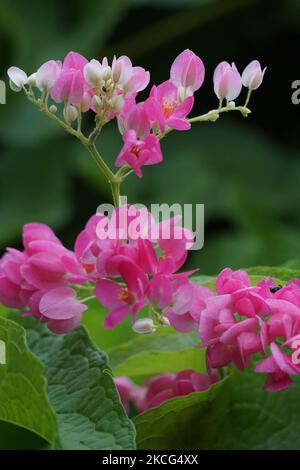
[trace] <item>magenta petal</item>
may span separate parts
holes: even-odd
[[[47,322],[47,327],[48,325],[49,330],[57,334],[64,334],[69,332],[73,330],[79,326],[81,322],[82,316],[83,315],[79,314],[67,320],[52,320]]]
[[[131,308],[129,305],[125,305],[115,310],[111,310],[104,320],[104,327],[108,329],[113,328],[123,321],[126,317],[131,312]]]
[[[53,289],[43,295],[40,302],[39,309],[42,315],[49,319],[56,320],[68,320],[82,313],[87,310],[87,306],[83,304],[76,300],[76,292],[72,289],[68,287],[58,287],[60,288]]]

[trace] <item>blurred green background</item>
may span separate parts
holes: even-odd
[[[168,78],[170,65],[180,51],[188,47],[203,58],[206,68],[206,81],[198,94],[193,114],[203,113],[217,105],[212,86],[212,74],[217,63],[222,60],[234,61],[240,71],[254,58],[268,67],[262,87],[253,96],[249,104],[253,112],[247,120],[234,113],[224,115],[215,123],[196,124],[190,132],[174,132],[163,143],[164,163],[144,169],[144,179],[129,178],[123,188],[132,202],[205,203],[205,249],[191,254],[190,265],[200,267],[202,273],[211,274],[228,264],[234,268],[260,264],[274,265],[299,256],[300,240],[300,145],[298,141],[300,108],[291,103],[291,82],[300,78],[299,62],[296,46],[299,42],[300,4],[298,0],[267,1],[255,0],[93,0],[65,2],[54,0],[43,2],[32,0],[0,0],[1,78],[6,80],[6,70],[11,65],[17,65],[31,73],[42,63],[51,58],[62,58],[70,50],[78,51],[90,58],[126,54],[134,63],[151,70],[151,83],[158,83]],[[78,232],[99,204],[110,199],[108,186],[81,145],[44,117],[22,96],[7,90],[7,104],[0,107],[0,247],[3,252],[6,245],[19,246],[22,223],[33,221],[42,221],[52,226],[67,246],[71,247]],[[103,155],[111,164],[122,145],[114,123],[105,129],[99,144]]]

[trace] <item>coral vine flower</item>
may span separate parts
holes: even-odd
[[[140,268],[130,261],[120,257],[121,258],[118,269],[125,283],[124,287],[117,283],[106,279],[99,280],[96,284],[95,292],[98,299],[103,305],[109,309],[109,313],[105,319],[104,324],[106,328],[112,328],[118,324],[128,315],[132,313],[134,318],[145,303],[145,294],[148,282],[146,276]]]
[[[230,66],[228,62],[223,61],[215,69],[213,78],[214,84],[214,90],[219,100],[223,100],[225,98],[229,101],[236,99],[239,95],[241,91],[242,87],[242,81],[239,73],[234,63]]]
[[[149,112],[149,115],[152,121],[158,123],[161,132],[164,132],[167,126],[177,130],[187,130],[191,127],[190,123],[186,120],[186,116],[189,114],[193,107],[194,99],[191,95],[182,102],[179,101],[178,91],[175,85],[171,81],[167,81],[159,85],[153,87],[150,93],[150,98],[146,101]]]
[[[83,99],[85,90],[87,89],[87,84],[84,78],[83,71],[85,66],[88,62],[86,58],[75,52],[71,52],[65,57],[61,71],[51,91],[51,95],[55,102],[59,103],[63,101],[68,104],[80,104]]]
[[[61,72],[62,67],[62,63],[60,61],[50,60],[41,66],[36,73],[36,86],[43,92],[50,92],[53,87]]]
[[[166,401],[174,397],[187,395],[194,392],[199,392],[207,390],[211,385],[219,380],[219,374],[214,370],[209,376],[189,369],[185,369],[177,373],[167,373],[158,375],[146,380],[142,386],[137,386],[128,377],[116,377],[114,380],[120,396],[121,401],[127,413],[130,413],[130,405],[133,404],[136,412],[141,412],[147,409],[159,406]]]
[[[200,58],[188,49],[179,54],[171,66],[170,79],[176,86],[179,90],[179,94],[183,99],[188,96],[190,96],[202,86],[204,80],[205,72],[204,64]]]
[[[267,358],[262,360],[257,366],[256,364],[255,371],[261,373],[267,373],[268,377],[264,389],[269,392],[278,391],[286,389],[291,385],[292,381],[290,378],[290,375],[300,375],[300,368],[294,364],[292,362],[289,356],[288,356],[282,352],[276,343],[271,343],[270,347],[272,355]]]
[[[137,176],[142,177],[141,167],[145,165],[152,165],[161,162],[163,158],[160,147],[159,141],[157,137],[151,134],[144,138],[144,140],[139,140],[137,137],[136,131],[132,130],[128,130],[123,136],[124,145],[116,160],[116,166],[119,167],[125,164],[127,164],[132,167]]]
[[[262,70],[260,63],[256,60],[254,60],[248,64],[244,70],[242,74],[242,82],[245,87],[247,87],[252,90],[258,89],[263,80],[266,69],[266,67]]]

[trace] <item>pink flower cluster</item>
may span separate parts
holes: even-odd
[[[24,252],[9,247],[0,262],[0,302],[9,308],[26,309],[26,315],[30,314],[47,324],[50,330],[57,333],[63,333],[71,330],[78,326],[81,320],[82,313],[88,308],[76,300],[76,291],[69,286],[73,276],[68,271],[68,266],[77,263],[75,254],[66,249],[48,226],[37,223],[32,223],[24,226],[23,231]]]
[[[106,57],[99,61],[95,59],[89,61],[80,54],[71,51],[63,61],[50,60],[42,65],[37,71],[29,77],[19,67],[10,67],[8,71],[11,86],[14,91],[19,91],[29,85],[29,93],[33,93],[33,88],[37,87],[42,93],[41,102],[48,104],[47,96],[51,96],[55,103],[64,103],[63,115],[69,125],[78,118],[79,114],[92,110],[96,113],[96,123],[102,126],[114,118],[117,118],[118,126],[123,138],[123,146],[116,159],[116,167],[128,166],[132,168],[138,177],[142,176],[142,166],[160,163],[163,158],[159,141],[160,136],[169,129],[188,130],[191,126],[187,118],[194,105],[194,94],[203,84],[205,73],[204,65],[201,59],[188,49],[178,55],[171,67],[169,79],[158,85],[154,85],[145,101],[136,103],[137,95],[149,85],[150,73],[138,65],[134,67],[127,56],[114,57],[110,65]],[[250,90],[258,88],[262,82],[264,74],[258,61],[252,61],[245,69],[241,77],[234,64],[230,65],[226,62],[221,62],[214,71],[214,91],[221,102],[225,98],[230,101],[236,98],[241,92],[242,84]],[[52,105],[49,109],[56,114],[58,108]]]
[[[209,290],[192,282],[189,278],[190,273],[177,273],[186,260],[188,247],[192,240],[192,235],[178,224],[178,217],[157,224],[146,208],[138,210],[133,206],[124,205],[114,211],[110,218],[104,215],[95,215],[88,222],[85,228],[77,237],[73,251],[66,249],[48,226],[36,223],[25,225],[23,231],[24,252],[9,248],[0,262],[0,302],[10,308],[25,309],[25,315],[35,315],[41,322],[46,322],[50,330],[60,334],[69,331],[80,324],[82,313],[87,309],[85,302],[87,293],[94,295],[109,311],[104,322],[106,328],[111,328],[118,324],[128,315],[132,315],[135,332],[151,332],[159,325],[166,325],[170,322],[180,329],[185,330],[196,327],[198,320],[198,306]],[[146,306],[148,318],[136,320],[136,315]]]
[[[133,404],[136,412],[140,413],[150,408],[157,407],[169,399],[190,394],[194,392],[199,392],[207,390],[212,384],[217,382],[220,378],[217,371],[213,371],[209,376],[192,370],[187,369],[176,373],[167,373],[158,375],[146,380],[144,384],[140,386],[136,385],[127,377],[117,377],[114,379],[120,396],[121,401],[127,413],[130,413],[130,405]]]
[[[255,371],[268,373],[268,378],[265,387],[267,391],[283,390],[291,384],[291,376],[300,374],[299,360],[294,360],[293,351],[300,342],[300,281],[296,279],[289,281],[284,287],[276,286],[271,277],[251,286],[248,274],[244,271],[233,272],[229,267],[220,273],[216,281],[215,292],[192,281],[189,276],[194,272],[179,272],[185,261],[193,236],[179,225],[177,217],[156,223],[147,209],[137,209],[133,206],[124,205],[114,211],[111,217],[99,214],[92,217],[76,239],[74,251],[66,249],[48,226],[36,223],[25,225],[23,231],[24,251],[9,248],[0,261],[0,302],[7,307],[24,310],[24,315],[32,315],[46,324],[51,331],[62,334],[79,326],[83,312],[87,309],[86,302],[92,295],[109,310],[103,324],[108,328],[114,327],[130,315],[132,319],[134,332],[150,333],[160,326],[172,325],[179,332],[199,331],[202,346],[206,348],[207,369],[209,373],[232,363],[240,370],[244,370],[254,356],[257,361],[260,354],[263,358],[255,366]],[[136,318],[142,311],[144,316]]]
[[[232,363],[240,370],[244,370],[248,365],[255,354],[263,355],[263,359],[255,365],[254,370],[260,373],[267,373],[268,377],[265,386],[265,391],[276,391],[288,388],[292,382],[290,375],[300,375],[299,360],[293,360],[294,347],[300,337],[300,281],[296,279],[289,281],[284,287],[275,285],[274,280],[270,278],[261,281],[251,287],[249,275],[244,271],[233,272],[230,268],[226,268],[219,275],[216,281],[216,289],[217,295],[209,298],[200,316],[199,331],[202,344],[206,349],[207,369],[224,367]]]

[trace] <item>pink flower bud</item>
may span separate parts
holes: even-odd
[[[8,74],[10,81],[10,86],[13,91],[18,92],[20,91],[27,82],[28,78],[26,73],[24,71],[17,67],[13,66],[8,69]]]
[[[254,60],[248,64],[244,70],[242,74],[242,82],[244,86],[252,90],[254,90],[258,88],[261,84],[266,70],[266,66],[262,71],[259,61],[255,60]]]
[[[213,80],[214,84],[214,89],[215,93],[220,100],[225,98],[230,101],[236,99],[239,95],[241,91],[242,87],[242,83],[240,75],[234,63],[230,67],[229,63],[224,61],[219,64],[216,68],[214,72]]]
[[[187,49],[180,54],[176,58],[171,67],[170,80],[178,87],[183,87],[188,89],[192,92],[194,92],[200,88],[203,83],[205,74],[205,70],[204,65],[201,59],[191,51]]]
[[[61,71],[62,65],[60,61],[50,60],[42,65],[38,70],[36,74],[36,85],[41,91],[45,91],[47,92],[51,90],[55,83]]]

